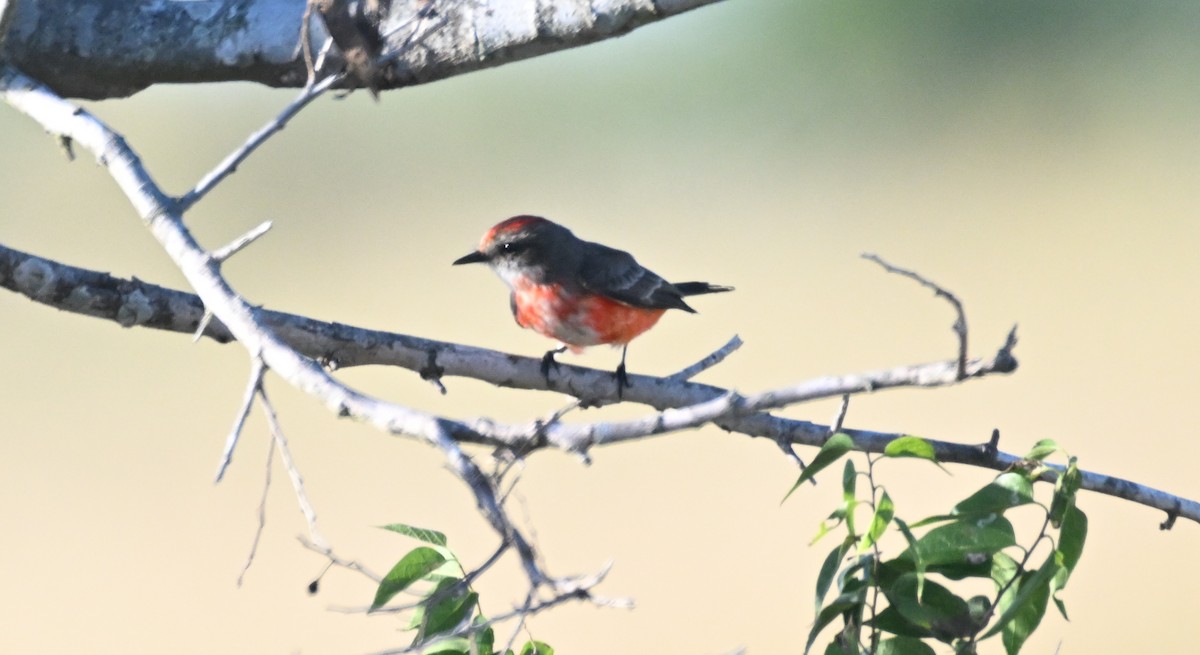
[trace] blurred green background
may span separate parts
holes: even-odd
[[[1059,439],[1086,467],[1198,498],[1196,418],[1200,258],[1200,6],[1193,2],[903,2],[730,0],[600,44],[394,93],[375,105],[363,94],[315,103],[188,216],[201,241],[215,248],[266,218],[277,227],[225,268],[233,284],[253,302],[310,316],[539,356],[550,342],[513,326],[502,284],[484,270],[450,268],[492,223],[515,213],[539,213],[565,223],[583,237],[628,249],[665,277],[733,284],[738,292],[696,300],[700,315],[671,315],[630,349],[631,372],[672,373],[739,333],[747,345],[701,379],[749,393],[818,376],[948,358],[954,350],[951,310],[924,290],[857,258],[870,250],[946,284],[967,303],[974,353],[991,354],[1013,322],[1020,322],[1019,372],[946,390],[889,392],[853,401],[847,425],[977,443],[1000,427],[1003,449],[1022,453],[1039,438]],[[255,412],[225,483],[210,483],[249,368],[242,350],[65,314],[0,293],[0,508],[1,652],[355,653],[408,643],[395,617],[346,614],[329,608],[368,605],[374,591],[364,578],[335,569],[314,598],[304,592],[325,561],[295,543],[304,526],[284,475],[276,472],[263,545],[242,589],[234,585],[254,532],[266,450],[265,421]],[[596,451],[590,468],[559,452],[531,456],[512,504],[555,574],[589,573],[616,562],[600,593],[637,599],[632,612],[571,605],[531,619],[529,633],[567,653],[799,652],[813,616],[811,586],[829,544],[806,545],[841,493],[833,477],[778,504],[797,473],[771,443],[707,429]],[[435,451],[334,417],[275,378],[268,382],[327,535],[340,555],[384,572],[411,544],[371,526],[400,521],[443,530],[468,564],[483,561],[496,541]],[[1189,652],[1197,530],[1190,522],[1160,533],[1162,513],[1086,493],[1080,503],[1092,518],[1089,546],[1065,596],[1071,623],[1050,612],[1029,653]],[[182,288],[183,282],[102,169],[83,158],[70,164],[35,123],[7,108],[0,112],[0,243],[62,261]],[[248,85],[155,88],[133,98],[87,105],[126,136],[167,191],[180,194],[294,95]],[[452,416],[528,421],[563,405],[564,399],[449,378],[446,397],[408,371],[348,370],[341,377],[385,398]],[[882,472],[902,515],[939,512],[990,478],[985,472],[888,463]],[[508,561],[479,585],[486,612],[500,613],[522,599],[518,566]],[[611,370],[619,353],[602,348],[565,360]],[[828,422],[836,405],[824,403],[786,410],[788,416]],[[644,407],[575,414],[575,420],[644,415]]]

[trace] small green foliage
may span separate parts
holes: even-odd
[[[981,519],[957,521],[932,529],[918,540],[920,555],[927,568],[935,565],[968,563],[989,557],[993,554],[1016,544],[1013,527],[1009,521],[999,514]],[[907,550],[900,554],[900,558],[910,559],[914,556],[911,551]]]
[[[865,471],[848,458],[842,472],[843,492],[839,505],[819,527],[817,539],[845,525],[845,538],[825,556],[818,575],[815,596],[816,618],[808,636],[805,652],[811,652],[821,633],[838,621],[841,625],[822,651],[827,654],[928,655],[934,652],[929,641],[943,642],[958,654],[975,654],[978,642],[999,634],[1007,655],[1016,655],[1039,625],[1052,598],[1065,617],[1065,606],[1058,596],[1080,560],[1087,533],[1087,517],[1075,504],[1082,477],[1074,458],[1062,469],[1049,502],[1039,501],[1033,484],[1039,474],[1055,467],[1041,461],[1063,450],[1051,440],[1039,442],[1026,459],[1039,463],[1003,473],[988,484],[954,504],[950,511],[909,523],[899,515],[896,502],[877,479],[876,466],[892,458],[913,457],[937,463],[929,443],[915,436],[893,440],[884,456],[866,456]],[[851,441],[833,436],[789,492],[854,449]],[[1038,533],[1019,539],[1005,513],[1044,511],[1043,529]],[[993,581],[993,595],[958,595],[957,590],[978,589],[958,586],[968,579]],[[855,509],[872,506],[870,527],[861,535],[854,527]],[[904,546],[903,550],[886,560],[883,553]],[[1045,559],[1035,570],[1028,567],[1034,558]],[[900,537],[888,540],[894,525]],[[836,580],[837,594],[826,600]]]
[[[935,650],[919,639],[905,636],[898,636],[882,640],[877,651],[877,655],[934,655]]]
[[[1054,494],[1050,512],[1050,519],[1053,527],[1060,528],[1064,516],[1069,508],[1073,507],[1076,494],[1082,483],[1082,477],[1077,466],[1076,457],[1070,457],[1065,472],[1061,473],[1056,482]]]
[[[1007,472],[1002,474],[986,486],[957,504],[953,510],[953,515],[973,517],[1003,512],[1010,508],[1034,502],[1032,482],[1022,474],[1015,472]]]
[[[442,547],[447,547],[447,538],[443,533],[432,530],[414,527],[406,524],[395,523],[382,526],[380,528],[411,537],[420,541]]]
[[[884,456],[892,458],[918,458],[937,463],[934,448],[930,442],[922,438],[914,436],[905,436],[896,439],[887,444],[884,451]]]
[[[837,433],[828,438],[811,463],[806,467],[790,490],[784,496],[785,501],[795,490],[822,470],[835,462],[854,448],[853,442],[849,435],[842,433]]]
[[[1057,443],[1053,440],[1049,439],[1044,439],[1037,442],[1026,455],[1025,459],[1038,461],[1042,461],[1047,457],[1059,450]]]
[[[532,640],[525,643],[520,652],[519,655],[554,655],[554,649],[547,644],[536,640]]]
[[[864,551],[874,546],[890,524],[894,516],[895,508],[892,500],[885,489],[880,499],[870,527],[860,545],[860,550]]]
[[[392,569],[384,578],[378,588],[370,609],[377,610],[388,602],[396,595],[442,565],[447,560],[440,552],[428,547],[418,547],[407,553]]]
[[[413,642],[413,650],[424,655],[494,655],[495,632],[480,607],[479,595],[467,582],[467,573],[453,552],[447,548],[447,537],[442,533],[398,523],[380,527],[416,539],[429,545],[412,549],[402,557],[380,583],[371,606],[371,611],[380,609],[399,593],[408,590],[419,597],[407,619],[407,629],[416,631]],[[521,648],[520,655],[553,655],[554,649],[541,641],[529,641]],[[505,655],[515,655],[509,649]]]
[[[814,607],[820,608],[839,568],[841,561],[853,545],[853,539],[848,538],[832,550],[826,558],[821,568],[817,579],[815,603]]]

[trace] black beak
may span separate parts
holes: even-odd
[[[488,256],[482,252],[474,251],[454,261],[452,265],[458,265],[474,263],[485,262],[488,260]]]

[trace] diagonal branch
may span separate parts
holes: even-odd
[[[357,418],[391,434],[413,436],[441,449],[451,464],[451,469],[469,485],[483,514],[503,539],[511,539],[534,588],[555,582],[541,571],[533,551],[496,500],[495,488],[459,446],[455,437],[472,433],[467,425],[380,400],[357,391],[336,380],[312,360],[293,350],[263,323],[257,311],[230,287],[219,271],[220,264],[197,242],[184,224],[175,203],[163,193],[122,138],[88,112],[65,101],[46,88],[7,65],[0,68],[0,92],[8,103],[33,118],[51,133],[69,137],[92,152],[108,170],[149,229],[181,271],[208,310],[225,325],[231,335],[243,344],[252,356],[294,386],[321,400],[334,414]]]

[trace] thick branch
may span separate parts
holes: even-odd
[[[60,95],[96,99],[126,96],[157,83],[188,83],[222,81],[251,81],[277,87],[302,87],[307,80],[307,69],[298,46],[306,0],[233,0],[229,2],[183,2],[175,0],[63,0],[51,3],[28,0],[10,0],[10,25],[0,56],[55,89]],[[384,59],[401,52],[382,67],[379,88],[388,89],[419,84],[622,35],[638,27],[717,0],[432,0],[391,0],[387,13],[373,28],[383,40]],[[400,52],[408,34],[402,28],[420,11],[433,13],[442,24],[417,48]],[[320,20],[310,22],[310,43],[322,44],[328,36]],[[358,86],[360,79],[348,75],[345,83]]]

